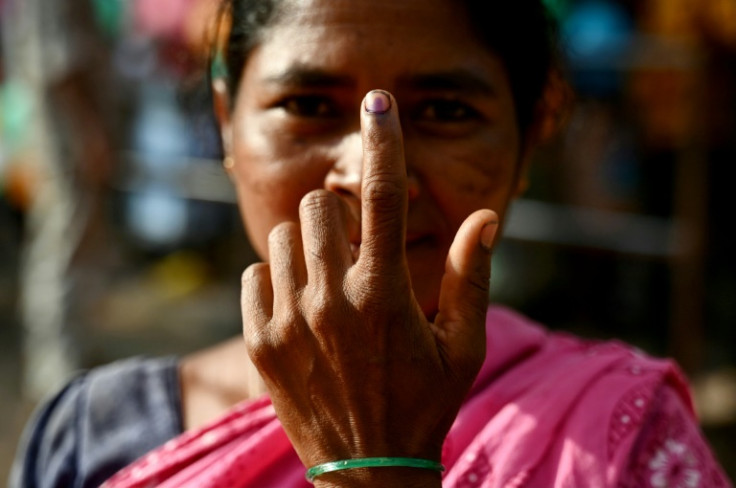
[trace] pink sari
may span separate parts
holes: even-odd
[[[447,468],[443,480],[444,487],[607,487],[612,486],[708,488],[730,486],[699,432],[685,381],[671,362],[651,359],[615,342],[587,342],[561,334],[551,334],[508,309],[492,306],[487,314],[488,352],[486,361],[444,444],[442,461]],[[223,417],[201,429],[184,433],[123,469],[104,484],[103,488],[168,487],[308,487],[304,469],[284,432],[267,397],[241,403]]]

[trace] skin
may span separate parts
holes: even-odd
[[[409,210],[407,218],[408,259],[416,296],[426,314],[431,315],[437,308],[438,286],[449,247],[462,221],[477,208],[490,208],[503,215],[509,202],[522,185],[519,177],[524,158],[508,80],[500,60],[470,34],[471,28],[451,2],[299,2],[299,8],[286,6],[281,22],[269,29],[262,44],[254,50],[245,68],[233,114],[224,124],[226,149],[238,162],[231,172],[239,197],[240,207],[251,242],[262,257],[268,259],[267,235],[278,223],[298,220],[299,201],[310,191],[321,187],[339,194],[353,215],[359,219],[362,154],[359,109],[364,93],[380,87],[396,96],[401,112],[409,192]],[[454,111],[471,110],[474,114],[454,123],[442,120]],[[455,72],[466,76],[448,76],[434,85],[453,84],[457,87],[432,87],[430,76]],[[324,117],[298,116],[319,111],[326,112]],[[358,230],[352,229],[351,242],[359,243]],[[326,75],[324,80],[315,80],[317,73]]]
[[[490,271],[490,249],[501,217],[520,187],[528,150],[521,143],[508,81],[500,60],[472,35],[467,19],[448,1],[310,0],[287,6],[248,59],[233,110],[221,86],[216,99],[227,154],[236,161],[230,171],[250,240],[265,262],[250,266],[243,275],[242,303],[245,345],[269,392],[278,416],[305,466],[341,459],[376,456],[406,456],[439,460],[443,440],[485,356],[484,324]],[[403,468],[348,470],[318,477],[317,486],[440,486],[440,476],[432,471]],[[375,100],[387,110],[375,110]]]

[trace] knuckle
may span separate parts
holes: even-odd
[[[320,189],[318,190],[314,190],[306,194],[302,199],[300,203],[300,215],[304,218],[309,219],[317,217],[323,219],[324,213],[336,206],[336,200],[337,196],[328,190]]]
[[[287,319],[274,320],[271,325],[271,332],[272,336],[270,346],[272,350],[276,350],[287,351],[292,348],[304,346],[302,322],[294,317]]]
[[[297,230],[297,225],[293,222],[288,221],[284,222],[281,222],[271,229],[268,236],[269,245],[276,245],[282,242],[288,242],[294,239],[295,233]]]
[[[394,210],[399,210],[403,207],[406,196],[404,187],[401,182],[391,177],[393,175],[372,175],[374,176],[366,180],[362,189],[362,198],[372,205],[376,209],[389,211]]]
[[[307,322],[314,328],[318,328],[326,323],[330,321],[331,312],[330,309],[330,301],[322,294],[318,294],[315,296],[311,297],[310,302],[305,314]]]
[[[491,275],[490,270],[490,266],[489,262],[481,262],[476,264],[470,277],[470,281],[480,289],[486,292],[490,289],[490,281]]]
[[[398,267],[388,268],[376,260],[370,260],[352,269],[344,284],[345,294],[349,301],[358,312],[366,314],[380,313],[398,302],[404,303],[404,298],[412,296],[411,280],[407,271]]]
[[[260,355],[264,354],[268,343],[261,327],[244,327],[243,332],[243,337],[247,350],[251,356],[255,354]]]
[[[246,349],[248,353],[248,356],[257,369],[261,371],[269,369],[269,365],[273,360],[275,354],[273,345],[269,342],[250,338],[244,336],[245,338]]]
[[[480,294],[486,295],[489,293],[490,283],[490,278],[487,273],[479,272],[475,272],[470,275],[467,280],[470,287],[474,290]]]
[[[256,365],[264,365],[274,361],[295,348],[300,348],[305,346],[304,322],[301,317],[296,314],[282,314],[259,327],[244,328],[243,336],[249,356]]]
[[[295,327],[299,327],[303,325],[303,320],[300,312],[296,307],[285,305],[278,309],[274,316],[273,321],[274,325],[272,327],[279,330],[287,331]]]
[[[341,327],[346,324],[342,323],[350,316],[344,301],[327,293],[319,293],[311,297],[305,311],[305,318],[310,328],[316,336],[323,337],[332,337],[339,332]]]
[[[391,298],[384,293],[381,293],[381,287],[377,286],[375,280],[366,279],[351,288],[350,293],[351,303],[353,307],[359,315],[373,317],[384,311]]]
[[[266,358],[271,356],[276,348],[273,340],[272,327],[272,321],[267,321],[263,322],[256,320],[249,323],[244,322],[242,334],[245,345],[249,355],[253,360]]]
[[[245,288],[255,288],[262,282],[264,274],[269,272],[269,267],[267,263],[254,263],[247,267],[241,275],[241,285]]]

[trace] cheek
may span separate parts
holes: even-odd
[[[500,214],[504,212],[510,196],[514,194],[517,185],[516,178],[517,166],[519,162],[518,146],[513,138],[505,138],[494,136],[490,136],[456,144],[423,144],[419,158],[422,162],[417,164],[427,191],[457,227],[472,211],[482,208],[490,208]]]
[[[286,141],[265,130],[258,133],[243,134],[234,140],[233,151],[236,161],[233,175],[238,197],[240,209],[251,243],[262,258],[267,258],[267,244],[268,234],[274,226],[283,221],[298,221],[298,208],[302,197],[312,190],[322,187],[326,173],[327,159],[321,150],[306,147],[297,141]]]
[[[277,179],[268,179],[256,174],[259,171],[248,171],[251,165],[242,165],[246,167],[237,178],[237,192],[240,211],[250,242],[261,257],[267,260],[267,241],[270,230],[280,222],[288,220],[296,220],[297,214],[293,209],[298,208],[299,198],[295,198],[295,190],[289,188],[289,180],[284,181],[283,184],[277,184]]]

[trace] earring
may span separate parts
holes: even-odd
[[[227,170],[229,170],[233,168],[235,163],[233,158],[230,156],[226,156],[223,160],[223,167]]]

